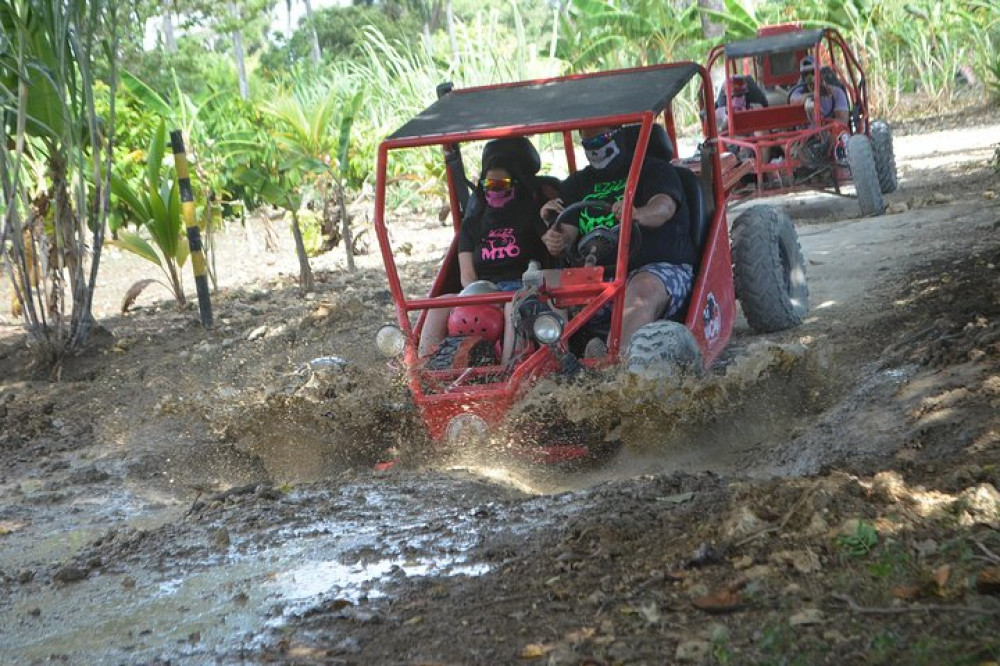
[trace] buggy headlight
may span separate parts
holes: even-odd
[[[560,315],[552,311],[539,313],[535,318],[532,327],[532,331],[535,338],[538,342],[544,345],[554,344],[560,340],[563,330],[563,321]]]
[[[376,335],[376,347],[384,356],[392,358],[401,355],[405,349],[406,341],[406,337],[402,331],[395,325],[388,324],[380,328]]]

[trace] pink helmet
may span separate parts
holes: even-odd
[[[468,305],[454,308],[448,318],[448,336],[479,336],[490,342],[496,342],[501,338],[504,328],[504,315],[502,309],[492,305]]]

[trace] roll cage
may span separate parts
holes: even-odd
[[[830,28],[804,29],[795,23],[761,27],[757,37],[718,45],[711,50],[706,65],[710,71],[721,63],[723,68],[728,128],[720,133],[722,144],[732,151],[752,151],[756,160],[757,184],[755,195],[761,195],[769,175],[787,173],[791,181],[792,165],[788,162],[778,165],[762,161],[759,157],[769,148],[779,148],[787,154],[791,153],[791,147],[817,135],[829,132],[835,136],[845,129],[834,120],[817,114],[811,121],[801,105],[784,102],[757,109],[734,110],[732,99],[732,79],[734,75],[751,75],[766,89],[781,91],[786,97],[800,79],[799,64],[804,57],[811,56],[815,64],[815,76],[819,80],[822,68],[828,67],[847,96],[849,103],[849,120],[846,129],[850,134],[870,134],[869,99],[864,71],[852,50],[838,31]],[[814,86],[814,108],[820,109],[820,86]]]
[[[428,309],[509,302],[513,293],[506,292],[460,297],[442,295],[458,292],[457,237],[467,196],[459,146],[465,142],[548,134],[561,135],[568,171],[576,171],[574,132],[589,127],[639,124],[638,140],[624,191],[624,213],[614,281],[602,282],[600,269],[563,269],[555,284],[546,284],[546,296],[559,306],[574,305],[582,309],[565,325],[564,342],[583,327],[606,303],[612,303],[611,331],[608,338],[609,358],[617,358],[619,351],[631,226],[632,203],[654,123],[661,122],[674,146],[677,138],[672,110],[673,99],[691,80],[699,80],[701,105],[714,108],[712,85],[707,70],[697,63],[683,62],[653,66],[445,91],[440,98],[385,139],[378,147],[374,224],[400,329],[406,336],[405,364],[415,402],[424,414],[432,437],[439,438],[447,421],[460,413],[476,412],[492,424],[507,411],[524,382],[557,366],[551,349],[542,346],[512,367],[491,366],[429,372],[418,362],[417,343]],[[400,149],[441,146],[448,166],[445,171],[454,237],[427,298],[408,297],[402,285],[386,223],[387,178],[391,154]],[[706,366],[716,358],[727,342],[735,310],[725,208],[723,167],[712,140],[716,135],[714,116],[703,122],[706,139],[700,159],[683,163],[699,173],[710,211],[710,222],[685,321],[701,347]],[[707,337],[696,324],[708,298],[724,312],[723,334]]]

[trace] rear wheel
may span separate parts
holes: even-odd
[[[702,361],[701,350],[689,329],[679,322],[667,320],[658,320],[642,326],[630,338],[626,351],[626,367],[628,371],[646,379],[670,378],[691,374],[699,374],[702,369]]]
[[[737,217],[732,226],[732,249],[735,289],[748,323],[753,330],[765,333],[787,329],[800,324],[808,310],[808,289],[804,259],[792,221],[785,212],[773,206],[759,205],[748,209]]]
[[[896,191],[898,184],[897,171],[894,157],[893,142],[891,130],[884,121],[874,121],[871,125],[870,133],[871,137],[871,146],[876,168],[877,175],[880,187],[882,193],[890,193]]]
[[[850,137],[847,143],[847,158],[855,188],[862,217],[880,215],[884,212],[885,207],[871,144],[867,136],[863,134],[858,134]]]

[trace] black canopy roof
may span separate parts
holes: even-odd
[[[391,135],[388,140],[401,140],[506,127],[527,127],[610,116],[662,111],[697,72],[699,66],[691,62],[675,65],[616,71],[547,80],[531,83],[518,83],[490,88],[458,89],[438,100]]]
[[[724,49],[726,58],[737,58],[783,52],[796,51],[811,48],[820,42],[824,33],[824,29],[811,29],[777,34],[751,39],[732,42],[725,45]]]

